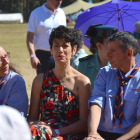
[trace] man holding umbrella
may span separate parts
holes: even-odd
[[[140,132],[140,68],[135,61],[135,56],[138,50],[138,43],[136,39],[132,33],[124,31],[116,33],[108,38],[108,50],[107,57],[111,65],[112,66],[107,66],[101,69],[98,74],[94,83],[94,88],[91,96],[89,100],[89,107],[90,109],[88,125],[88,136],[85,140],[105,139],[106,140],[129,140],[137,138]]]

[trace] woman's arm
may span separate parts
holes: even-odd
[[[76,89],[79,95],[79,121],[76,122],[66,127],[61,128],[59,129],[60,135],[71,134],[77,133],[80,132],[87,130],[87,126],[88,112],[89,112],[88,109],[88,100],[91,94],[91,86],[90,81],[87,77],[83,75],[84,76],[79,76],[81,77],[78,81],[78,83],[76,80],[77,85],[76,83]]]
[[[38,120],[40,112],[39,110],[40,104],[40,94],[42,86],[43,76],[43,74],[39,74],[38,77],[37,75],[33,82],[32,86],[31,97],[30,108],[29,115],[27,121],[28,119],[29,124],[33,123],[33,122]]]
[[[120,137],[116,140],[131,140],[129,139],[133,140],[138,136],[140,135],[140,117],[138,117],[137,121],[127,130],[125,134],[124,134]]]

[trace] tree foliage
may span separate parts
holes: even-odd
[[[23,4],[21,0],[0,0],[0,10],[5,13],[15,13],[23,11],[22,10],[22,4]]]
[[[29,16],[32,10],[33,10],[37,7],[43,5],[41,4],[46,3],[47,0],[0,0],[0,14],[1,12],[4,13],[22,13],[24,17],[24,20],[27,21],[28,21]],[[71,4],[77,0],[63,0],[61,7],[64,7],[70,4]],[[91,0],[94,2],[98,2],[103,0]],[[87,0],[83,0],[87,2],[89,1]],[[139,1],[137,0],[132,0],[135,1]]]

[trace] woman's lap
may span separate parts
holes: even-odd
[[[61,137],[62,136],[56,137],[52,137],[48,134],[47,129],[47,128],[37,125],[31,125],[30,128],[32,136],[32,140],[80,140],[81,138],[81,140],[85,137],[86,137],[85,133],[81,134],[83,133],[79,134],[75,134],[71,135],[73,134],[63,136]]]

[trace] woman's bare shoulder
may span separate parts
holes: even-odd
[[[77,71],[75,73],[75,84],[76,82],[75,86],[79,96],[80,98],[80,95],[86,98],[87,96],[88,98],[91,94],[91,83],[89,78],[81,73]]]
[[[34,78],[33,83],[33,85],[39,87],[37,86],[41,87],[42,86],[43,78],[43,73],[42,73],[38,75]]]

